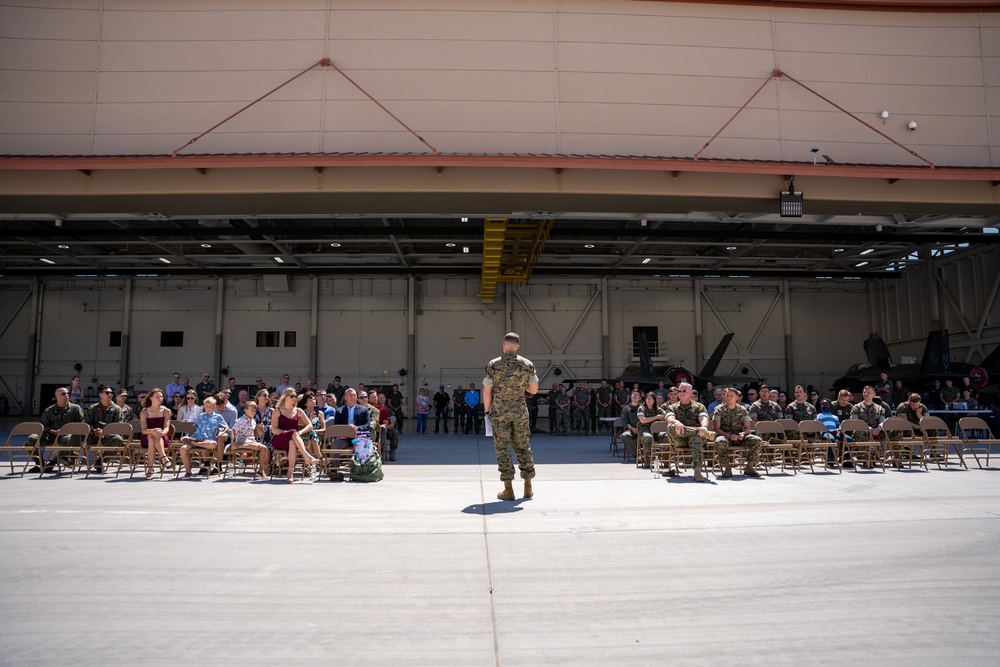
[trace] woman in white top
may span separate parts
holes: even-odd
[[[179,409],[177,413],[179,421],[193,422],[197,422],[198,416],[203,412],[203,408],[198,403],[198,398],[194,390],[187,392],[183,405]]]

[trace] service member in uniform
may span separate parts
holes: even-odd
[[[561,383],[558,387],[558,392],[555,398],[556,419],[555,426],[555,432],[557,435],[568,436],[570,421],[571,399],[564,386]]]
[[[500,477],[505,487],[497,496],[499,500],[515,500],[512,484],[514,470],[510,452],[512,448],[518,461],[521,476],[524,481],[524,498],[534,497],[531,482],[535,474],[530,446],[530,431],[527,407],[525,401],[525,392],[533,394],[537,393],[539,380],[532,361],[516,354],[519,348],[519,335],[510,331],[504,336],[502,346],[503,354],[487,363],[483,385],[482,396],[484,411],[492,423],[494,441]]]
[[[722,478],[732,478],[732,472],[729,454],[731,446],[745,446],[746,467],[744,473],[747,477],[759,478],[761,475],[755,469],[759,459],[763,439],[751,433],[751,418],[745,407],[740,403],[741,393],[731,386],[724,389],[724,404],[717,407],[713,415],[714,429],[717,435],[715,442],[715,450],[723,469]]]
[[[678,401],[668,406],[667,410],[667,421],[670,426],[668,433],[670,441],[674,447],[687,446],[691,448],[695,482],[704,482],[705,478],[702,473],[701,469],[703,461],[702,448],[709,433],[708,429],[709,419],[705,406],[699,402],[692,399],[693,389],[691,384],[685,382],[678,385]]]
[[[850,417],[864,421],[868,426],[867,431],[856,431],[844,434],[851,437],[857,442],[884,441],[886,436],[881,426],[887,415],[885,408],[881,405],[874,402],[876,394],[874,387],[870,386],[865,386],[862,393],[863,400],[852,407]],[[877,458],[878,449],[873,446],[871,450],[873,458]],[[897,467],[901,467],[901,461],[894,461]]]
[[[110,423],[119,423],[125,421],[120,406],[113,401],[114,391],[110,386],[102,386],[99,391],[99,401],[88,408],[85,415],[85,422],[91,426],[91,432],[87,439],[88,445],[95,445],[99,444],[103,435],[103,429]],[[120,448],[124,445],[122,436],[116,434],[108,436],[106,444]],[[99,459],[94,464],[94,470],[99,474],[103,474],[103,462]]]
[[[465,425],[465,415],[466,411],[465,400],[465,395],[466,391],[460,383],[453,392],[452,397],[452,401],[454,412],[454,431],[456,434],[461,432]]]
[[[33,435],[29,436],[26,441],[26,446],[31,447],[39,446],[31,455],[36,464],[28,473],[34,473],[41,472],[41,466],[44,460],[44,446],[55,442],[59,431],[63,426],[71,422],[83,422],[86,418],[82,407],[69,401],[69,390],[65,387],[58,387],[55,393],[56,403],[46,408],[43,412],[40,420],[45,429],[40,437]],[[82,439],[78,436],[61,436],[60,444],[67,445],[74,440],[78,443]],[[45,472],[51,471],[55,463],[45,466]]]

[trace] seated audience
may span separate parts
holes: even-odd
[[[229,450],[246,450],[256,452],[258,456],[259,466],[257,474],[265,480],[269,478],[269,472],[270,450],[266,445],[258,440],[255,434],[257,424],[255,419],[258,409],[257,403],[248,401],[243,404],[243,415],[237,419],[232,430],[233,440]]]
[[[142,447],[146,449],[147,455],[145,478],[150,481],[153,477],[155,468],[155,461],[159,460],[162,466],[167,469],[173,468],[173,464],[166,455],[166,448],[169,444],[169,429],[172,413],[170,409],[163,405],[164,399],[163,391],[158,388],[153,388],[146,395],[142,403],[143,408],[140,414],[141,430],[140,443]]]
[[[318,478],[318,471],[317,466],[322,460],[309,454],[303,438],[311,432],[312,425],[308,417],[296,404],[296,393],[294,388],[286,388],[282,393],[272,414],[271,428],[272,434],[271,447],[275,450],[288,451],[288,467],[287,482],[294,483],[294,469],[299,455],[304,458],[306,465],[310,466],[310,477],[313,482]]]
[[[186,392],[184,404],[176,413],[178,421],[193,422],[197,422],[198,415],[202,412],[202,408],[199,402],[197,393],[193,390]]]
[[[65,425],[72,422],[83,422],[86,418],[83,410],[79,405],[69,402],[69,389],[65,387],[58,387],[55,392],[56,403],[50,406],[43,411],[41,418],[44,430],[40,438],[34,435],[29,436],[26,441],[26,447],[38,447],[30,454],[36,465],[28,473],[42,473],[41,465],[45,465],[45,472],[53,471],[54,463],[45,464],[45,446],[53,444],[58,436],[61,447],[73,443],[80,444],[80,436],[59,436],[58,431]]]
[[[119,423],[124,421],[121,409],[113,399],[114,392],[110,386],[103,386],[98,390],[99,401],[89,407],[86,411],[85,422],[92,428],[87,440],[88,445],[96,445],[100,443],[103,436],[103,429],[110,423]],[[123,446],[124,442],[121,435],[113,434],[108,437],[103,444],[119,447]],[[103,474],[102,462],[99,458],[94,464],[94,470],[99,474]]]
[[[726,387],[723,393],[724,403],[716,408],[713,414],[714,430],[716,434],[714,449],[723,470],[721,478],[732,478],[732,469],[730,459],[730,447],[741,446],[745,448],[745,461],[744,476],[754,478],[762,477],[755,469],[758,464],[763,441],[759,436],[751,433],[751,419],[749,413],[741,403],[740,391],[732,387]]]
[[[229,427],[223,415],[216,410],[221,401],[214,397],[210,396],[203,401],[203,412],[198,416],[196,429],[191,435],[182,437],[182,445],[180,449],[180,454],[187,478],[192,476],[190,457],[190,449],[195,447],[203,449],[214,449],[216,462],[221,463],[224,457],[226,440],[225,436]],[[210,475],[209,467],[202,467],[198,474],[203,475]]]

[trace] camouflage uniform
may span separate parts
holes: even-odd
[[[752,404],[749,410],[749,414],[752,420],[757,421],[775,421],[780,418],[783,418],[783,414],[779,405],[775,402],[769,400],[765,403],[759,400]]]
[[[87,409],[84,421],[91,426],[92,431],[87,439],[87,445],[97,445],[100,439],[93,431],[95,429],[103,429],[108,423],[115,423],[124,422],[123,414],[120,406],[113,402],[106,408],[99,402],[92,405]],[[105,443],[117,447],[121,447],[124,443],[121,435],[110,435],[105,438]]]
[[[652,423],[643,423],[637,419],[638,423],[638,438],[642,453],[642,461],[650,461],[653,439],[653,435],[651,432]],[[665,409],[661,407],[655,407],[651,409],[643,402],[636,410],[637,418],[646,418],[656,415],[661,415],[665,417],[667,413]],[[668,436],[664,433],[657,434],[657,439],[662,442],[667,442]]]
[[[816,408],[810,403],[806,402],[801,403],[793,402],[787,406],[785,417],[798,422],[806,420],[815,420],[817,416]]]
[[[731,409],[724,404],[717,407],[713,415],[713,422],[718,422],[717,436],[714,442],[714,448],[717,456],[725,468],[729,466],[729,451],[731,447],[744,447],[746,451],[746,463],[749,470],[757,466],[763,441],[760,437],[752,434],[745,435],[742,441],[731,443],[724,434],[738,434],[743,432],[745,426],[750,420],[749,414],[745,407],[739,404]]]
[[[483,386],[492,386],[490,412],[489,417],[493,426],[493,435],[500,477],[505,482],[514,479],[514,470],[510,452],[512,448],[519,464],[521,479],[530,480],[535,476],[532,453],[530,447],[530,433],[527,407],[525,401],[525,390],[528,385],[539,382],[533,362],[512,352],[507,352],[487,363]]]
[[[618,413],[614,410],[613,399],[613,391],[611,387],[606,385],[598,387],[597,392],[597,402],[598,418],[610,418]],[[608,422],[600,422],[602,430],[610,430],[612,424]]]
[[[627,406],[630,405],[630,399],[631,391],[623,387],[622,387],[614,390],[613,397],[614,404],[613,405],[614,411],[611,413],[620,412]]]
[[[555,411],[556,415],[555,428],[555,433],[564,436],[568,435],[571,400],[570,396],[562,390],[555,397]]]
[[[859,419],[868,424],[870,428],[880,426],[887,416],[885,409],[880,405],[873,403],[867,406],[864,402],[860,402],[852,407],[850,417],[855,419]],[[856,442],[865,442],[873,440],[872,434],[867,430],[863,431],[857,431],[843,434],[849,436]],[[885,432],[881,431],[876,437],[879,441],[885,440]],[[878,452],[873,447],[872,452],[872,456],[877,459]],[[896,437],[900,437],[897,432]]]
[[[457,434],[461,429],[464,429],[465,421],[465,389],[454,389],[452,397],[452,403],[454,407],[454,430]]]
[[[590,393],[581,386],[579,386],[573,393],[573,426],[577,435],[581,435],[581,425],[584,433],[589,433],[589,413]]]
[[[630,426],[639,429],[638,414],[639,405],[633,405],[630,403],[623,407],[620,413],[620,418],[623,424],[622,439],[624,445],[626,457],[631,456],[636,459],[637,443],[637,436],[632,434],[628,427]]]
[[[905,401],[898,404],[896,411],[896,415],[905,418],[914,425],[919,425],[920,418],[915,410],[908,401]],[[917,404],[924,408],[923,413],[924,416],[928,415],[926,407],[921,404]]]
[[[704,405],[697,401],[692,401],[686,405],[679,401],[670,405],[666,410],[667,417],[673,416],[675,420],[686,427],[683,435],[677,434],[675,424],[669,429],[668,436],[671,443],[674,447],[680,447],[687,446],[691,448],[693,465],[697,471],[703,463],[702,449],[704,444],[704,438],[696,433],[701,426],[700,419],[702,415],[707,416],[707,411]]]

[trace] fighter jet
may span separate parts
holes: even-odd
[[[639,332],[637,340],[640,364],[626,367],[619,378],[629,386],[636,382],[642,387],[656,386],[661,379],[668,385],[674,385],[684,382],[690,383],[697,389],[703,389],[710,380],[716,387],[731,384],[738,385],[759,381],[759,379],[748,375],[736,376],[716,375],[716,371],[735,334],[727,333],[722,339],[711,356],[697,375],[683,367],[666,365],[654,366],[645,334]]]
[[[932,331],[928,335],[922,359],[919,364],[894,364],[884,340],[874,335],[863,342],[868,361],[853,366],[831,385],[835,391],[845,388],[858,393],[867,385],[873,385],[880,380],[881,373],[885,372],[891,381],[900,380],[907,389],[920,392],[936,380],[953,380],[958,387],[963,377],[968,376],[972,385],[978,389],[985,387],[989,381],[990,374],[1000,375],[1000,344],[979,364],[952,362],[950,356],[949,333],[947,329]]]

